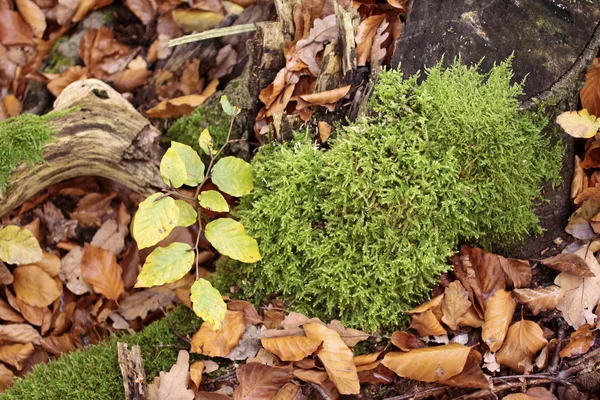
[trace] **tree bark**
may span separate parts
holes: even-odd
[[[38,164],[33,170],[22,162],[9,177],[7,190],[0,195],[0,216],[5,215],[36,194],[54,183],[81,176],[94,175],[114,180],[144,195],[148,195],[166,187],[161,178],[158,162],[159,158],[158,138],[160,133],[147,119],[137,112],[129,102],[108,85],[99,80],[92,79],[76,82],[68,86],[56,100],[54,104],[54,110],[75,109],[71,112],[49,122],[58,132],[55,138],[44,147],[44,157],[48,163]]]

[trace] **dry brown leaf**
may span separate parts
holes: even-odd
[[[132,50],[126,45],[115,39],[112,30],[105,26],[101,26],[98,30],[90,28],[82,38],[79,47],[79,52],[80,56],[91,75],[96,78],[101,79],[125,69],[129,62],[137,56],[139,50]]]
[[[431,310],[428,310],[424,312],[419,314],[413,314],[411,322],[409,328],[415,329],[421,337],[428,336],[436,336],[443,335],[447,332],[440,323],[437,318]]]
[[[414,335],[403,331],[397,331],[392,334],[391,340],[392,344],[404,351],[409,351],[413,349],[420,348],[424,347],[420,340]]]
[[[231,311],[240,311],[244,313],[244,316],[246,325],[255,325],[262,322],[262,320],[258,314],[254,306],[250,303],[245,301],[239,300],[232,300],[227,303],[227,309]]]
[[[588,251],[587,246],[583,246],[574,253],[582,257],[596,276],[592,278],[587,278],[575,276],[564,272],[560,273],[555,279],[555,283],[565,292],[565,296],[560,300],[556,308],[562,312],[563,316],[568,323],[576,329],[586,323],[593,324],[596,318],[592,311],[600,299],[600,266],[593,253]]]
[[[94,235],[90,243],[93,246],[99,247],[116,255],[119,255],[123,249],[125,244],[125,239],[128,234],[128,230],[126,226],[125,227],[117,223],[116,219],[110,219],[105,221]]]
[[[328,379],[328,375],[326,371],[317,370],[313,369],[296,369],[292,372],[294,377],[303,381],[313,383],[320,385]]]
[[[15,377],[14,373],[3,364],[0,363],[0,392],[4,391],[6,389],[11,386],[13,382]]]
[[[595,327],[589,324],[585,324],[571,334],[569,343],[560,351],[559,355],[563,358],[576,356],[584,354],[588,352],[591,347],[594,343],[594,338],[595,332],[591,330]]]
[[[175,295],[171,292],[157,292],[150,290],[145,290],[136,292],[124,299],[120,301],[120,307],[118,311],[125,319],[130,321],[137,318],[145,319],[148,313],[156,310],[161,307],[165,308],[169,305],[175,302]]]
[[[35,37],[38,38],[42,38],[44,33],[46,29],[46,20],[45,16],[43,12],[37,4],[30,0],[15,0],[16,5],[20,13],[24,20],[28,23],[32,30]]]
[[[0,284],[7,285],[12,284],[14,280],[14,279],[11,272],[10,271],[2,261],[0,259]]]
[[[34,351],[34,346],[30,342],[25,344],[19,344],[5,345],[0,347],[0,361],[1,361],[12,366],[17,370],[20,371],[24,362],[29,358]]]
[[[28,266],[19,266],[13,272],[14,279],[13,286],[17,298],[30,305],[36,307],[45,307],[53,303],[61,294],[54,280],[43,270],[39,267],[32,265]]]
[[[501,256],[497,255],[501,267],[505,274],[505,279],[507,284],[515,288],[520,288],[527,287],[531,283],[532,275],[531,267],[529,261],[510,258],[505,258]]]
[[[587,180],[587,176],[584,171],[580,164],[582,160],[579,156],[575,155],[574,161],[573,176],[571,187],[571,199],[576,199],[581,192],[588,186],[586,180]]]
[[[517,289],[513,290],[513,296],[519,304],[524,304],[531,310],[534,315],[544,311],[548,311],[554,309],[562,298],[565,296],[565,292],[560,287],[552,285],[552,286],[534,289]]]
[[[214,392],[198,391],[200,392],[196,392],[196,395],[195,400],[232,400],[229,396],[222,393]]]
[[[478,328],[482,326],[484,321],[479,316],[475,310],[475,309],[472,305],[467,311],[464,316],[465,317],[463,321],[458,325],[461,326],[468,326],[476,328]]]
[[[222,13],[217,13],[189,8],[187,9],[177,9],[172,11],[172,17],[177,24],[185,33],[198,32],[202,32],[213,28],[223,20],[224,16]]]
[[[468,299],[468,294],[467,292],[459,281],[454,281],[445,289],[444,296],[441,305],[441,309],[443,314],[442,321],[452,330],[458,329],[460,323],[464,321],[466,312],[470,308],[472,303]]]
[[[199,95],[189,95],[161,101],[158,105],[146,111],[146,114],[151,118],[171,118],[178,117],[190,114],[195,109],[206,101],[207,97],[203,95]]]
[[[202,380],[202,374],[204,370],[205,367],[203,362],[201,361],[196,361],[190,365],[190,380],[192,381],[194,388],[195,391],[198,391],[200,384]]]
[[[357,29],[355,38],[356,44],[356,49],[357,65],[362,66],[366,65],[366,63],[371,61],[371,55],[373,44],[377,34],[378,29],[382,23],[386,23],[387,14],[381,14],[377,15],[373,15],[366,18],[361,22]]]
[[[593,65],[591,69],[587,72],[585,84],[580,93],[580,97],[582,104],[582,108],[587,109],[592,115],[599,116],[600,114],[600,69],[597,65]]]
[[[322,342],[321,341],[304,336],[283,336],[285,337],[265,338],[261,339],[261,343],[266,350],[276,355],[281,361],[299,361],[315,352]]]
[[[459,374],[464,368],[470,352],[470,348],[456,343],[451,344],[411,350],[408,352],[391,352],[385,355],[382,363],[387,367],[393,371],[399,376],[425,382],[436,382],[442,380],[446,380]]]
[[[62,272],[58,275],[70,291],[77,295],[81,295],[90,292],[91,288],[83,279],[81,271],[81,262],[83,255],[83,247],[76,246],[65,255],[61,261],[61,266]]]
[[[262,336],[261,329],[253,325],[248,325],[238,344],[226,357],[231,360],[246,360],[257,355],[262,346],[260,340]]]
[[[73,351],[77,349],[77,345],[73,339],[72,335],[69,333],[57,336],[52,335],[45,337],[42,341],[42,347],[45,351],[58,357],[59,356],[64,353]]]
[[[339,320],[333,320],[326,326],[331,329],[332,329],[338,333],[344,342],[348,347],[352,347],[356,346],[360,342],[366,340],[370,337],[368,334],[362,331],[350,328],[344,328]]]
[[[152,384],[148,385],[148,400],[168,400],[172,399],[183,400],[194,400],[194,391],[188,389],[189,373],[189,354],[186,350],[181,350],[178,355],[176,364],[172,367],[168,373],[161,371],[159,377],[159,385]]]
[[[490,389],[490,383],[484,374],[480,367],[483,358],[480,353],[472,349],[471,349],[464,367],[460,373],[448,379],[438,381],[442,384],[457,387],[463,387],[485,389]]]
[[[331,329],[323,325],[316,323],[310,323],[303,326],[305,332],[308,337],[316,341],[323,341],[322,348],[318,353],[318,357],[323,364],[330,378],[334,383],[338,391],[342,394],[357,394],[361,391],[356,368],[353,362],[353,353],[343,341],[338,333]]]
[[[239,342],[245,331],[244,313],[239,311],[227,311],[221,329],[214,331],[211,324],[204,321],[199,330],[193,337],[191,343],[191,352],[202,354],[212,357],[224,357],[228,355]]]
[[[303,102],[303,104],[298,104],[298,109],[304,108],[308,106],[314,105],[318,105],[326,107],[330,111],[334,111],[336,103],[341,99],[347,95],[352,85],[348,85],[346,86],[321,92],[309,94],[302,94],[298,96]]]
[[[152,21],[156,12],[156,3],[148,0],[125,0],[125,4],[140,21],[145,25],[149,25]]]
[[[144,68],[143,69],[127,69],[120,71],[115,74],[111,76],[109,80],[112,84],[119,92],[123,93],[128,92],[132,92],[139,87],[145,84],[148,80],[152,74],[152,71]]]
[[[567,253],[563,253],[558,255],[541,260],[541,263],[549,267],[558,271],[568,273],[572,275],[583,277],[594,277],[595,275],[590,269],[586,261],[577,254]]]
[[[55,277],[60,273],[61,269],[61,262],[60,258],[53,254],[49,253],[45,251],[42,251],[43,256],[42,260],[36,262],[28,265],[33,265],[39,267],[51,277]]]
[[[299,59],[307,65],[310,72],[315,77],[319,75],[320,71],[320,63],[317,59],[317,54],[324,49],[324,42],[331,41],[337,38],[339,29],[337,25],[336,16],[332,14],[322,18],[318,18],[314,20],[313,26],[310,30],[307,38],[300,40],[296,43],[296,54]]]
[[[109,299],[116,301],[124,291],[124,284],[122,278],[122,269],[116,261],[116,255],[101,248],[86,243],[84,248],[83,255],[81,262],[81,270],[82,276],[85,282],[91,284],[96,292],[101,293]]]
[[[72,83],[80,80],[84,80],[88,78],[88,72],[87,68],[80,66],[69,66],[66,70],[62,72],[57,76],[51,79],[47,85],[47,89],[56,97],[58,97],[66,87]]]
[[[24,322],[24,318],[7,303],[0,299],[0,319],[4,321],[20,323],[20,322]]]
[[[273,400],[306,400],[307,398],[302,392],[300,387],[293,383],[286,383],[279,391]]]
[[[516,301],[511,297],[511,293],[504,290],[499,290],[487,301],[484,322],[482,329],[482,338],[492,352],[499,350],[503,344],[516,307]]]
[[[0,25],[0,44],[7,46],[26,46],[33,45],[33,32],[29,25],[24,20],[18,12],[4,8],[0,8],[0,21],[3,21]]]
[[[3,104],[9,117],[16,117],[21,113],[22,109],[22,104],[20,100],[14,95],[10,94],[3,98]],[[34,236],[38,236],[34,234]]]
[[[292,379],[291,366],[283,367],[272,367],[257,363],[250,363],[240,366],[236,371],[236,375],[240,383],[236,388],[233,395],[233,400],[261,400],[274,398],[281,388]]]
[[[22,315],[30,324],[37,326],[41,326],[43,322],[44,318],[44,311],[51,313],[47,307],[41,308],[43,307],[34,307],[27,304],[16,298],[15,300]]]
[[[524,363],[530,364],[533,356],[547,344],[547,340],[544,337],[542,329],[534,321],[523,320],[513,324],[508,331],[504,345],[496,355],[497,361],[501,364],[508,366],[514,371],[521,374],[525,372]]]
[[[79,0],[78,4],[74,14],[71,19],[72,22],[78,22],[84,19],[92,10],[96,10],[106,6],[112,4],[113,0]]]
[[[277,357],[263,348],[261,348],[255,357],[249,358],[246,361],[247,363],[256,362],[266,365],[271,366],[277,365],[278,361]]]

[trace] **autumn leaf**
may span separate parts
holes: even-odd
[[[302,393],[300,386],[293,383],[287,383],[278,391],[277,395],[272,400],[305,400],[306,398]]]
[[[556,122],[571,136],[577,138],[590,138],[594,136],[600,128],[600,121],[597,121],[595,116],[589,114],[588,110],[584,109],[579,111],[570,111],[562,113],[556,118]]]
[[[587,263],[579,255],[570,253],[563,253],[558,255],[541,260],[541,263],[555,270],[568,273],[572,275],[583,277],[594,277],[595,275],[590,269]]]
[[[36,238],[28,229],[21,228],[15,225],[8,225],[0,230],[0,260],[10,264],[29,264],[41,260],[43,256],[42,251]]]
[[[150,290],[146,290],[144,291],[139,291],[132,294],[120,301],[119,313],[127,320],[132,320],[138,317],[144,320],[149,313],[158,309],[161,307],[165,308],[176,301],[175,296],[172,292],[157,292]]]
[[[168,236],[177,225],[179,221],[179,209],[176,205],[174,199],[161,193],[157,193],[150,196],[141,203],[132,221],[132,234],[138,244],[139,249],[143,249],[154,245]]]
[[[453,342],[452,344],[411,350],[407,352],[391,352],[385,355],[382,362],[388,368],[395,372],[398,376],[425,382],[435,382],[447,379],[459,374],[464,368],[471,348]]]
[[[600,299],[600,265],[592,253],[588,251],[588,246],[583,246],[573,253],[583,258],[595,275],[592,279],[573,275],[563,272],[556,277],[554,283],[562,289],[565,293],[564,297],[560,300],[556,308],[562,312],[563,316],[567,322],[576,329],[586,323],[593,324],[596,318],[592,311]]]
[[[198,391],[200,384],[202,380],[202,374],[205,368],[205,364],[201,361],[197,361],[190,365],[190,379],[192,382],[194,386],[194,391]]]
[[[358,394],[360,391],[360,385],[355,365],[354,365],[352,352],[343,341],[338,333],[331,329],[323,325],[316,323],[310,323],[303,326],[306,335],[311,339],[323,342],[322,348],[317,355],[323,364],[329,377],[334,383],[336,387],[341,394]]]
[[[320,64],[317,60],[317,54],[324,49],[324,42],[333,40],[337,38],[339,33],[335,13],[322,18],[318,18],[314,20],[313,26],[310,30],[307,38],[300,40],[296,43],[296,53],[299,59],[307,65],[310,72],[315,77],[319,75],[320,71]]]
[[[45,17],[44,13],[36,3],[30,0],[16,0],[15,2],[20,13],[24,20],[28,23],[32,30],[36,38],[42,38],[47,26]]]
[[[480,353],[475,350],[471,349],[467,358],[467,360],[463,369],[460,373],[449,378],[437,382],[442,384],[457,387],[463,387],[485,389],[489,389],[490,384],[480,367],[483,358]]]
[[[195,395],[193,390],[188,389],[189,373],[189,353],[184,350],[180,350],[178,355],[176,364],[172,367],[168,373],[160,372],[159,376],[160,380],[158,386],[154,384],[148,385],[148,400],[169,400],[173,399],[182,400],[193,400]]]
[[[282,336],[284,337],[266,338],[261,339],[261,343],[266,350],[274,354],[283,361],[299,361],[315,352],[322,342],[316,339],[312,339],[305,336]]]
[[[212,329],[220,329],[223,321],[226,315],[227,308],[218,290],[213,287],[210,282],[201,278],[194,282],[191,288],[190,299],[192,303],[192,308],[196,315],[203,319],[207,323],[211,325]]]
[[[24,318],[7,303],[0,299],[0,320],[11,322],[18,322],[16,323],[24,322]]]
[[[0,341],[4,341],[11,342],[27,344],[25,343],[31,343],[35,345],[40,345],[42,339],[38,331],[34,329],[31,325],[27,324],[4,324],[0,326]]]
[[[438,296],[437,296],[430,300],[406,312],[409,314],[417,314],[422,313],[428,310],[433,310],[437,308],[440,308],[442,300],[443,300],[443,294]]]
[[[112,300],[117,300],[124,291],[124,284],[122,278],[122,270],[116,260],[116,256],[112,253],[101,248],[86,243],[84,247],[83,256],[81,262],[81,271],[84,281],[91,285],[95,291],[103,295]]]
[[[326,371],[311,369],[296,369],[292,372],[294,377],[301,380],[305,382],[316,383],[314,384],[320,385],[324,383],[328,379],[328,375]]]
[[[381,24],[386,22],[386,14],[380,14],[376,15],[373,15],[364,19],[358,26],[355,39],[356,43],[356,48],[357,66],[363,66],[370,61],[372,48],[378,29]]]
[[[406,332],[401,331],[397,331],[392,334],[391,340],[392,344],[404,351],[410,351],[410,350],[423,347],[423,345],[416,336]]]
[[[25,344],[16,344],[0,346],[0,361],[1,361],[12,366],[19,371],[21,370],[24,362],[32,355],[34,351],[34,347],[32,343],[27,343]]]
[[[586,240],[593,239],[596,235],[589,221],[600,212],[600,199],[590,198],[581,205],[570,217],[565,231],[577,239]]]
[[[254,305],[246,301],[240,300],[232,300],[227,303],[227,309],[231,311],[243,311],[246,325],[255,325],[262,322],[262,320],[255,308]]]
[[[45,307],[53,303],[61,294],[54,280],[42,269],[34,265],[17,267],[13,272],[14,279],[13,286],[17,298],[30,305],[36,307]]]
[[[442,335],[446,333],[446,331],[431,310],[428,310],[422,313],[413,315],[409,328],[415,329],[419,334],[422,337],[431,335],[436,336]]]
[[[443,299],[441,305],[441,309],[443,314],[442,321],[452,330],[458,329],[459,323],[463,321],[467,310],[471,307],[471,303],[468,299],[468,294],[467,292],[459,281],[454,281],[445,290]]]
[[[152,287],[174,282],[185,276],[190,270],[194,261],[194,254],[193,250],[188,244],[176,242],[166,247],[156,247],[153,251],[147,258],[139,274],[135,287]]]
[[[146,115],[151,118],[162,118],[160,119],[180,117],[189,114],[199,106],[203,104],[209,98],[207,96],[196,94],[192,94],[162,101],[154,107],[146,111]]]
[[[205,228],[205,234],[206,238],[220,253],[236,260],[248,263],[253,263],[258,262],[261,258],[257,241],[246,233],[243,225],[231,218],[219,218],[208,223]]]
[[[560,287],[552,285],[552,286],[534,289],[516,289],[512,291],[514,299],[520,304],[525,304],[532,312],[535,315],[543,311],[551,310],[555,308],[561,299],[565,296],[565,292]]]
[[[533,356],[547,344],[547,340],[544,337],[543,332],[539,325],[532,321],[524,320],[512,324],[509,329],[504,344],[496,356],[498,362],[509,367],[514,371],[521,374],[525,372],[525,364],[530,363]]]
[[[370,337],[368,334],[362,331],[350,328],[345,328],[339,320],[333,320],[326,326],[331,329],[332,329],[338,333],[343,341],[348,347],[352,347],[356,346],[360,342],[366,340]]]
[[[594,337],[595,333],[593,330],[595,327],[589,324],[584,324],[578,329],[570,335],[570,339],[568,344],[561,350],[559,354],[562,358],[578,356],[587,353],[594,343]]]
[[[588,110],[593,115],[600,115],[600,68],[596,65],[597,61],[596,59],[591,69],[587,72],[585,84],[580,93],[580,97],[583,108]]]
[[[211,323],[207,322],[203,323],[197,333],[192,337],[191,346],[191,352],[202,354],[212,357],[226,357],[239,342],[245,331],[245,327],[244,314],[239,311],[226,311],[225,317],[222,324],[221,328],[215,331]]]
[[[516,307],[516,302],[511,296],[510,292],[503,290],[499,290],[487,301],[483,327],[482,325],[482,338],[492,352],[499,350],[504,342],[512,317]]]
[[[13,381],[15,377],[14,373],[3,364],[0,363],[0,391],[4,391],[7,388],[11,386]]]
[[[233,400],[257,400],[270,399],[274,398],[281,388],[292,379],[291,367],[272,367],[257,363],[248,363],[237,368],[236,375],[240,384],[236,388],[233,394]]]
[[[342,87],[326,91],[309,94],[304,94],[297,96],[304,102],[301,104],[299,103],[299,108],[303,108],[312,105],[317,105],[326,107],[330,111],[335,111],[335,104],[341,99],[347,95],[352,85],[348,85]]]

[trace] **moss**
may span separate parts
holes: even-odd
[[[173,125],[169,129],[166,135],[168,139],[189,145],[202,154],[198,144],[198,139],[201,132],[206,128],[208,128],[215,143],[215,148],[222,146],[226,140],[230,121],[229,117],[225,113],[210,110],[205,106],[200,106],[194,110],[191,114],[177,119]]]
[[[36,162],[44,162],[42,151],[43,146],[50,141],[57,131],[48,121],[62,116],[74,110],[68,109],[40,116],[32,114],[23,114],[17,117],[12,117],[0,122],[0,189],[5,189],[9,175],[20,162],[25,161],[32,169]]]
[[[339,318],[346,324],[372,331],[379,327],[391,328],[400,324],[404,312],[425,299],[441,273],[448,269],[447,260],[460,241],[490,247],[496,242],[517,241],[529,234],[542,231],[532,206],[540,197],[540,183],[545,180],[559,180],[562,146],[552,146],[542,133],[548,119],[518,109],[521,85],[511,85],[510,59],[484,74],[457,62],[446,71],[439,65],[427,71],[427,78],[420,84],[417,76],[404,81],[399,71],[382,72],[370,103],[374,116],[362,118],[341,130],[327,152],[301,141],[294,144],[264,146],[254,159],[255,187],[251,194],[243,198],[237,212],[245,227],[259,242],[263,260],[255,265],[229,263],[219,269],[215,283],[223,290],[233,283],[242,289],[242,295],[256,302],[265,301],[273,292],[290,300],[294,310],[326,319]]]
[[[56,399],[85,400],[91,399],[100,400],[111,400],[125,398],[117,355],[117,342],[124,342],[130,345],[140,345],[147,378],[151,381],[160,371],[167,370],[175,363],[179,349],[160,345],[184,345],[173,332],[167,320],[163,319],[151,324],[137,334],[114,337],[107,342],[64,355],[48,364],[38,364],[25,377],[17,379],[13,387],[0,395],[0,400],[38,400]],[[194,333],[200,322],[187,307],[180,306],[168,314],[177,332],[183,335]]]
[[[67,38],[63,37],[57,40],[54,44],[49,56],[46,61],[46,66],[43,72],[56,74],[60,73],[69,67],[75,65],[76,60],[72,57],[67,57],[62,54],[59,48],[61,44],[67,41]]]

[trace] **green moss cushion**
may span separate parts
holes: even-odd
[[[404,312],[423,300],[442,272],[448,270],[447,259],[460,241],[490,246],[499,241],[517,241],[532,232],[540,232],[538,220],[533,211],[534,202],[540,198],[541,181],[558,179],[563,146],[552,146],[541,132],[548,120],[520,110],[517,97],[521,92],[520,85],[510,85],[511,69],[508,60],[486,74],[457,63],[445,71],[439,65],[427,71],[427,78],[419,84],[417,76],[405,81],[399,71],[382,72],[370,103],[374,115],[340,129],[329,150],[324,151],[307,142],[265,145],[254,159],[255,189],[241,201],[237,213],[250,234],[258,240],[264,260],[252,265],[229,263],[220,269],[215,283],[224,291],[230,285],[241,287],[243,296],[258,302],[275,292],[290,300],[293,308],[310,316],[318,316],[326,320],[341,318],[344,323],[369,330],[398,326]]]
[[[13,387],[0,395],[0,400],[91,400],[112,400],[124,398],[124,390],[117,355],[117,342],[124,342],[130,345],[140,345],[147,378],[151,381],[160,371],[169,370],[176,361],[179,349],[171,346],[186,346],[175,334],[166,319],[161,319],[146,327],[138,334],[117,336],[104,343],[63,355],[58,359],[47,364],[38,364],[25,377],[17,379]],[[180,306],[168,314],[178,333],[182,335],[192,335],[202,322],[186,307]]]

